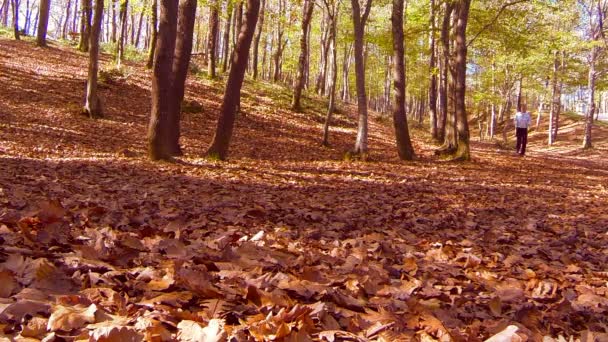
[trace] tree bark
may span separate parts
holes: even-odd
[[[210,11],[209,27],[208,48],[208,74],[210,78],[216,78],[216,64],[217,48],[219,25],[219,8],[220,4],[219,1],[215,1],[211,6]]]
[[[142,28],[144,13],[146,11],[147,7],[147,0],[144,0],[143,4],[143,8],[140,14],[138,22],[138,27],[135,39],[134,45],[137,49],[139,47],[139,43],[140,41]]]
[[[80,52],[88,52],[90,39],[91,23],[92,10],[91,7],[91,0],[82,0],[82,4],[81,9],[82,7],[81,24],[81,32],[79,48]]]
[[[261,0],[259,18],[257,26],[257,31],[255,35],[254,42],[252,57],[252,76],[255,81],[258,75],[258,58],[259,44],[263,30],[264,19],[265,9],[265,0]],[[263,48],[265,49],[266,47],[264,44]]]
[[[158,0],[152,0],[151,10],[150,23],[151,31],[150,42],[150,46],[148,54],[148,58],[146,66],[150,70],[153,66],[158,34],[158,30],[157,25],[158,17],[157,13],[158,9]]]
[[[102,0],[95,0],[95,8],[89,43],[89,60],[87,84],[87,89],[86,100],[84,108],[85,113],[92,118],[99,118],[103,116],[101,102],[98,96],[97,87],[98,68],[99,56],[99,40],[101,31],[101,27],[103,15],[104,1]]]
[[[260,42],[260,38],[262,37],[262,32],[264,29],[264,13],[266,5],[266,0],[262,0],[260,7],[260,13],[257,27],[257,31],[253,40],[253,51],[252,56],[253,62],[251,67],[253,74],[253,78],[254,80],[258,78],[258,54]],[[266,47],[264,44],[263,48],[266,49]]]
[[[232,4],[229,2],[227,5],[227,9],[228,17],[225,24],[223,35],[222,61],[223,62],[222,67],[222,73],[225,73],[228,67],[229,62],[230,38],[230,33],[232,13]]]
[[[392,0],[392,14],[391,18],[392,26],[393,50],[393,85],[394,91],[393,118],[396,140],[396,144],[399,157],[402,160],[412,160],[414,157],[414,153],[410,138],[405,109],[405,92],[406,88],[404,48],[404,37],[403,24],[404,0]]]
[[[350,46],[345,41],[344,46],[344,54],[342,66],[342,86],[341,97],[343,102],[350,102],[349,77],[349,73],[351,61],[351,55],[353,47],[352,43]]]
[[[337,33],[337,26],[339,10],[339,2],[337,5],[335,1],[333,1],[330,7],[329,2],[324,2],[329,13],[331,11],[330,41],[330,45],[329,47],[331,52],[330,57],[330,72],[328,89],[329,87],[329,100],[325,123],[324,122],[322,145],[325,146],[329,146],[329,128],[335,107],[335,101],[337,77],[337,43],[336,39]]]
[[[353,151],[354,154],[360,154],[365,158],[368,148],[368,121],[367,98],[365,82],[365,66],[363,53],[364,35],[366,22],[368,18],[371,7],[372,0],[367,0],[365,5],[364,12],[361,14],[359,0],[351,0],[353,25],[355,37],[354,44],[355,66],[356,86],[358,102],[358,125],[357,136]]]
[[[292,102],[292,109],[296,111],[301,111],[301,97],[304,86],[305,80],[306,54],[308,48],[307,46],[308,40],[307,42],[308,33],[310,29],[310,24],[314,7],[314,0],[304,0],[302,15],[302,34],[300,38],[300,53],[298,63],[298,67]]]
[[[169,123],[169,134],[171,151],[174,156],[183,155],[179,142],[180,130],[181,105],[184,97],[185,87],[192,50],[197,0],[182,0],[179,6],[177,33],[172,70],[173,74],[173,92],[174,96],[170,99],[172,102],[171,112]]]
[[[124,51],[125,41],[127,37],[127,24],[128,0],[120,0],[120,8],[119,15],[120,27],[120,31],[117,44],[117,56],[116,54],[117,62],[117,66],[120,67],[124,58]]]
[[[46,39],[50,9],[50,0],[40,0],[39,7],[40,5],[40,11],[39,22],[37,30],[37,38],[36,42],[38,46],[42,47],[46,47]]]
[[[436,56],[435,21],[435,0],[430,0],[430,39],[429,37],[430,45],[430,52],[429,65],[430,73],[429,96],[429,111],[430,131],[432,138],[436,140],[438,139],[437,114],[437,87]]]
[[[62,39],[66,39],[69,32],[68,31],[69,26],[71,18],[71,7],[72,1],[70,0],[67,1],[66,10],[66,19],[62,29]]]
[[[20,1],[18,0],[12,0],[13,16],[13,24],[14,36],[15,40],[20,40],[19,24],[19,7]]]
[[[161,0],[159,27],[157,47],[155,50],[155,57],[152,82],[152,105],[150,121],[148,129],[148,151],[150,159],[155,160],[167,160],[171,159],[172,153],[170,137],[168,130],[171,120],[171,99],[174,95],[172,91],[172,69],[176,39],[177,24],[178,0]]]
[[[239,34],[235,51],[232,57],[233,59],[225,89],[224,95],[221,107],[221,111],[217,126],[216,132],[211,145],[207,152],[207,156],[225,160],[228,154],[229,143],[232,135],[241,88],[247,66],[247,61],[249,52],[256,26],[260,4],[260,0],[247,0],[247,10],[245,14],[244,23]]]
[[[587,149],[592,148],[592,131],[594,115],[596,108],[595,98],[597,73],[596,68],[596,63],[598,52],[598,46],[593,46],[591,50],[589,61],[588,82],[588,91],[587,110],[585,118],[585,132],[583,142],[583,149]]]
[[[466,30],[467,26],[471,0],[459,0],[456,13],[457,17],[455,44],[455,66],[456,70],[455,91],[455,110],[457,121],[457,127],[458,137],[457,150],[455,154],[455,159],[462,160],[470,160],[470,136],[466,106],[466,73],[467,53]]]

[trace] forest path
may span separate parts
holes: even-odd
[[[182,134],[186,157],[175,163],[151,163],[145,157],[145,134],[149,110],[149,72],[136,63],[128,63],[124,75],[108,81],[101,91],[107,118],[93,121],[78,114],[84,90],[86,56],[66,47],[36,48],[30,43],[0,39],[0,239],[0,267],[5,268],[0,296],[33,296],[25,288],[43,290],[44,301],[68,304],[93,302],[106,312],[164,323],[159,327],[175,335],[179,320],[207,321],[219,314],[226,320],[228,332],[262,336],[285,334],[294,340],[319,339],[322,331],[345,330],[374,339],[394,340],[413,336],[450,334],[457,341],[476,341],[487,337],[514,323],[534,341],[543,336],[578,335],[584,330],[602,332],[608,307],[606,282],[608,206],[605,127],[598,128],[596,150],[578,151],[580,123],[564,121],[564,137],[551,149],[543,148],[543,133],[531,133],[529,156],[522,158],[488,143],[473,142],[473,162],[455,163],[439,160],[432,155],[434,146],[414,132],[418,161],[403,163],[396,160],[389,123],[372,115],[370,132],[371,162],[344,162],[341,157],[354,141],[356,122],[347,114],[337,114],[331,149],[318,145],[324,113],[322,105],[308,99],[305,113],[286,111],[290,91],[270,84],[247,84],[243,96],[244,117],[239,118],[229,161],[217,162],[200,158],[211,139],[221,99],[221,84],[189,79],[187,99],[202,104],[204,111],[184,116]],[[20,329],[21,321],[0,313],[0,322],[9,336]],[[124,304],[104,300],[96,287],[129,295]],[[341,106],[342,113],[354,113],[354,108]],[[42,318],[57,310],[44,307]],[[79,334],[81,326],[63,334]],[[219,311],[212,300],[222,300]],[[278,314],[283,307],[293,315]]]

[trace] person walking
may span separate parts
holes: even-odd
[[[521,111],[518,111],[515,116],[514,121],[516,129],[516,136],[517,140],[516,147],[516,152],[522,156],[525,156],[527,142],[528,130],[531,120],[531,116],[527,109],[525,103],[521,107]]]

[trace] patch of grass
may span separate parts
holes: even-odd
[[[106,69],[103,69],[99,71],[98,81],[101,86],[109,87],[109,86],[117,84],[121,79],[125,77],[124,69],[120,68],[110,68]]]

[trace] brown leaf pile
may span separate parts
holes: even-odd
[[[0,41],[0,101],[0,339],[59,341],[64,340],[115,341],[485,341],[550,341],[570,338],[591,341],[606,339],[608,310],[606,234],[606,177],[608,173],[601,145],[594,155],[559,156],[556,151],[546,153],[533,143],[530,156],[523,159],[481,143],[474,144],[475,162],[459,165],[433,159],[431,145],[415,140],[420,159],[410,164],[396,163],[389,128],[372,119],[372,163],[340,162],[341,153],[354,141],[353,119],[347,116],[333,136],[334,148],[317,147],[320,125],[313,111],[298,115],[276,106],[276,94],[266,88],[247,88],[243,99],[246,116],[239,118],[231,162],[221,163],[195,158],[209,142],[218,106],[218,87],[191,79],[189,96],[204,106],[205,112],[184,116],[184,141],[187,157],[175,164],[156,164],[145,161],[144,142],[148,103],[148,74],[133,64],[128,77],[102,91],[107,119],[92,121],[72,114],[64,101],[79,98],[87,58],[66,48],[34,49],[29,42]]]

